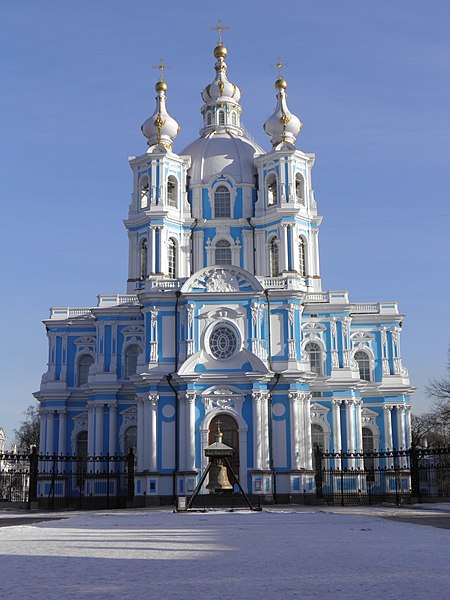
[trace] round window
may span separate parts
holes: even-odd
[[[214,358],[219,359],[228,359],[235,355],[238,348],[238,336],[234,329],[230,326],[223,324],[215,326],[209,338],[210,351]]]

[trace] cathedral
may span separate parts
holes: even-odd
[[[323,290],[320,273],[319,232],[321,221],[311,181],[315,155],[296,148],[302,124],[287,104],[287,83],[280,72],[275,84],[275,109],[263,126],[272,146],[268,152],[257,144],[241,125],[240,89],[227,77],[227,50],[220,39],[214,51],[214,78],[202,91],[202,126],[198,138],[177,155],[172,148],[180,126],[169,113],[164,67],[156,84],[156,107],[141,128],[149,149],[129,161],[132,172],[132,194],[125,225],[129,240],[127,294],[99,294],[96,307],[53,307],[45,324],[49,343],[48,368],[35,395],[41,406],[41,453],[86,456],[136,454],[134,499],[157,504],[192,493],[207,464],[204,449],[214,441],[219,421],[225,443],[234,449],[232,467],[246,492],[270,500],[274,495],[296,503],[315,498],[314,461],[316,447],[325,452],[352,452],[409,448],[411,439],[410,380],[401,358],[400,341],[403,319],[395,302],[352,303],[346,290]]]

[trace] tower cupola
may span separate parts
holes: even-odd
[[[153,115],[146,120],[141,127],[142,132],[147,139],[147,143],[149,147],[148,152],[152,152],[156,148],[163,147],[171,151],[173,145],[173,141],[179,132],[179,126],[175,119],[170,116],[166,108],[166,92],[168,88],[167,84],[164,80],[163,75],[163,71],[165,67],[161,60],[159,67],[160,71],[160,78],[156,84],[155,89],[158,95],[156,97],[156,106]]]
[[[241,108],[239,104],[241,93],[238,87],[229,81],[226,74],[227,70],[225,59],[228,53],[227,48],[223,45],[221,35],[222,27],[219,27],[219,38],[218,43],[214,50],[214,56],[216,59],[215,67],[216,75],[214,81],[206,86],[201,95],[205,103],[201,110],[204,122],[204,126],[200,133],[203,135],[215,131],[231,131],[239,135],[243,135],[240,126],[240,118]]]
[[[301,130],[302,124],[299,118],[290,112],[287,106],[286,96],[287,81],[282,77],[281,70],[282,64],[279,60],[276,66],[280,69],[279,76],[275,83],[275,88],[277,91],[277,103],[273,114],[268,118],[264,124],[264,130],[270,137],[274,149],[278,149],[286,145],[294,147],[297,136]]]

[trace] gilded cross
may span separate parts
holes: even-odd
[[[166,69],[170,69],[171,67],[167,65],[165,65],[164,61],[165,60],[161,58],[159,64],[160,65],[157,65],[153,66],[153,69],[159,69],[160,73],[160,81],[164,81],[164,70]]]
[[[270,66],[278,69],[278,77],[281,78],[282,78],[282,70],[283,68],[288,66],[288,63],[283,63],[281,57],[278,57],[277,60],[276,64],[271,64]]]
[[[221,19],[218,19],[217,23],[218,23],[216,27],[210,27],[210,30],[217,30],[218,32],[218,45],[222,45],[222,31],[224,30],[228,30],[231,28],[228,26],[224,26]]]

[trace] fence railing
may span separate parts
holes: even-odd
[[[318,500],[323,500],[331,504],[375,504],[385,502],[394,502],[399,505],[411,499],[421,502],[433,499],[439,500],[450,499],[450,448],[428,449],[414,449],[352,453],[322,453],[320,449],[315,451],[316,495]]]
[[[128,501],[134,497],[134,468],[135,458],[132,452],[126,456],[82,456],[40,455],[35,450],[30,454],[0,454],[0,502],[27,503],[35,503],[44,508],[116,508],[125,507]]]

